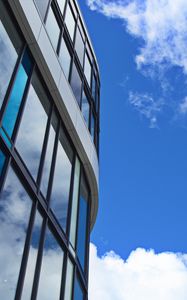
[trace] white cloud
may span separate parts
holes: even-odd
[[[87,3],[90,9],[98,11],[111,18],[117,18],[122,20],[126,26],[127,31],[132,35],[140,39],[144,42],[136,57],[137,68],[147,65],[153,65],[157,67],[162,65],[175,65],[183,68],[184,73],[187,73],[187,54],[186,49],[187,33],[187,29],[186,25],[187,21],[187,4],[186,0],[179,0],[175,1],[171,0],[134,0],[130,1],[124,0],[113,1],[99,0],[87,0]]]
[[[132,251],[127,260],[125,261],[113,252],[106,253],[103,257],[99,257],[97,253],[97,248],[91,243],[90,252],[90,269],[89,292],[89,300],[171,300],[187,300],[187,254],[178,254],[166,252],[157,254],[152,250],[147,250],[140,248]]]
[[[128,100],[131,105],[143,116],[148,119],[150,124],[150,128],[154,128],[158,127],[157,122],[157,117],[158,115],[161,111],[164,103],[163,103],[162,99],[160,99],[156,101],[152,96],[152,95],[144,93],[145,94],[139,93],[133,93],[132,90],[129,94],[129,98]]]
[[[187,112],[187,97],[185,97],[181,103],[179,105],[179,113],[183,114],[184,116]]]

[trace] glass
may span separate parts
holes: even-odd
[[[41,270],[39,283],[37,299],[40,300],[59,300],[60,298],[61,277],[63,265],[63,256],[64,256],[63,252],[58,243],[52,234],[49,229],[47,229],[45,242],[43,252],[43,254]]]
[[[23,57],[22,62],[19,68],[10,97],[6,109],[3,119],[2,125],[6,132],[9,136],[10,137],[12,136],[14,128],[17,118],[19,110],[22,100],[26,86],[27,82],[31,72],[32,66],[31,60],[29,55],[27,51],[26,51]],[[5,138],[6,140],[6,135]]]
[[[51,7],[50,7],[47,18],[46,23],[46,28],[49,35],[51,41],[56,51],[57,47],[60,34],[60,28],[53,11]]]
[[[81,110],[85,121],[87,125],[88,129],[89,127],[89,121],[90,109],[90,105],[86,96],[85,93],[83,93],[82,100]]]
[[[54,174],[52,190],[51,199],[51,207],[53,212],[59,223],[64,231],[66,231],[66,225],[68,209],[69,200],[69,196],[71,177],[72,165],[73,153],[68,141],[63,130],[61,127],[60,134],[58,145],[57,154]]]
[[[74,300],[83,300],[84,298],[83,292],[78,279],[76,275],[75,279],[74,288]]]
[[[39,245],[41,231],[42,223],[42,218],[39,212],[37,210],[36,214],[34,226],[31,239],[30,249],[28,258],[26,274],[25,276],[23,289],[21,299],[24,300],[30,300],[34,275],[37,257]]]
[[[42,173],[41,185],[40,188],[43,195],[45,197],[47,196],[48,184],[50,172],[51,165],[53,152],[55,139],[56,134],[57,122],[57,117],[54,112],[52,118],[52,123],[50,127],[50,129],[48,141],[46,153],[45,157],[43,170]]]
[[[5,156],[1,150],[0,151],[0,176],[1,178],[1,173],[2,173],[5,161]]]
[[[73,265],[68,257],[67,266],[66,276],[65,291],[64,300],[72,300],[72,293],[73,277]]]
[[[95,133],[95,118],[92,112],[91,119],[91,130],[90,128],[91,136],[94,143]]]
[[[78,225],[77,246],[77,253],[82,269],[85,270],[85,264],[86,246],[86,241],[87,233],[86,235],[87,229],[87,221],[88,201],[88,190],[85,181],[84,177],[82,174],[81,179],[80,195],[79,202],[79,206]]]
[[[61,11],[62,15],[63,15],[64,12],[65,0],[57,0],[57,2]]]
[[[34,179],[36,179],[42,150],[43,143],[46,127],[49,109],[49,101],[46,94],[44,89],[35,71],[34,72],[28,94],[26,103],[18,134],[16,143],[16,147],[19,153],[29,170]]]
[[[37,6],[42,18],[42,20],[44,20],[46,13],[46,11],[48,6],[49,0],[34,0]]]
[[[95,102],[96,100],[96,79],[94,74],[93,73],[92,82],[92,96],[94,100]]]
[[[69,72],[70,68],[71,58],[69,51],[65,42],[64,38],[62,38],[61,44],[60,48],[59,59],[61,63],[62,68],[67,79],[69,78]]]
[[[0,59],[0,108],[1,108],[7,89],[14,69],[17,59],[22,47],[22,42],[21,38],[15,28],[15,24],[13,24],[5,7],[3,1],[0,1],[0,54],[1,52]]]
[[[77,69],[74,63],[73,66],[72,72],[70,85],[71,85],[74,95],[79,105],[80,105],[81,92],[82,82]]]
[[[65,21],[65,22],[69,33],[72,40],[73,42],[75,27],[75,20],[74,18],[70,7],[68,3],[66,10]]]
[[[86,52],[85,58],[84,73],[86,77],[87,81],[90,87],[91,79],[91,64],[87,54]]]
[[[80,61],[81,65],[83,65],[84,51],[84,42],[80,32],[80,30],[78,26],[76,33],[75,47],[78,57]]]
[[[0,196],[0,246],[0,270],[1,268],[0,277],[0,291],[1,299],[6,300],[14,300],[15,294],[19,273],[25,241],[30,215],[31,207],[31,202],[29,197],[27,193],[21,184],[11,167],[10,166],[7,176],[5,184],[3,191]]]
[[[76,237],[76,233],[77,215],[78,204],[79,190],[80,172],[80,162],[76,156],[75,166],[74,177],[73,188],[72,205],[71,215],[70,232],[70,241],[73,247],[75,248]]]

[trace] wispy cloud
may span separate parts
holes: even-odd
[[[179,105],[179,113],[183,114],[184,116],[187,112],[187,97],[185,97],[181,103]]]
[[[91,244],[90,255],[90,269],[89,292],[89,299],[92,300],[149,300],[186,300],[187,290],[187,254],[178,254],[166,252],[157,254],[152,250],[147,250],[140,248],[131,252],[127,260],[125,261],[113,251],[106,253],[103,257],[99,257],[97,253],[97,249],[95,245]]]

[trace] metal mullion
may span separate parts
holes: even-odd
[[[49,0],[48,4],[45,15],[43,21],[45,25],[46,23],[46,19],[47,21],[48,14],[51,4],[52,0]]]
[[[27,265],[29,255],[31,239],[32,239],[32,232],[34,224],[35,219],[36,211],[37,208],[35,203],[33,202],[29,220],[29,225],[28,225],[26,238],[24,248],[20,270],[18,278],[17,288],[16,289],[15,300],[20,300],[21,298],[23,288]]]
[[[38,253],[37,258],[35,272],[33,282],[31,297],[31,300],[36,300],[38,290],[40,275],[41,268],[43,255],[43,249],[45,241],[45,237],[47,224],[47,218],[45,215],[45,219],[44,217],[41,231],[40,240],[38,249]]]
[[[65,286],[66,283],[67,269],[68,253],[66,249],[66,252],[64,252],[63,266],[62,269],[61,284],[60,293],[60,300],[64,300]]]

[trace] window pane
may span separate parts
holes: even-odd
[[[86,96],[84,92],[82,98],[82,103],[81,110],[86,123],[88,128],[89,128],[89,119],[90,109],[90,105]]]
[[[53,152],[55,139],[56,133],[57,122],[57,118],[55,114],[53,114],[52,119],[52,123],[50,127],[50,130],[49,135],[47,148],[45,158],[43,170],[42,175],[41,184],[40,188],[42,193],[45,198],[47,194],[48,184],[49,178],[51,165]]]
[[[34,0],[38,8],[41,15],[42,19],[44,19],[46,12],[48,6],[49,0]]]
[[[47,121],[47,115],[49,108],[49,101],[45,92],[36,73],[33,73],[32,83],[29,90],[25,108],[23,114],[19,131],[16,144],[16,148],[18,149],[19,153],[26,164],[30,172],[34,179],[36,179],[39,165],[42,148],[45,132]]]
[[[43,252],[43,256],[41,269],[39,285],[37,299],[40,300],[59,300],[60,296],[61,277],[63,264],[63,252],[56,240],[52,234],[48,229],[46,233],[46,238]]]
[[[27,265],[26,275],[24,281],[24,285],[21,298],[23,300],[30,300],[32,288],[33,281],[36,263],[38,250],[40,238],[42,222],[42,218],[38,210],[36,214],[34,226],[32,234],[31,242],[29,254]]]
[[[56,51],[57,47],[60,33],[60,29],[57,21],[53,11],[51,7],[50,7],[47,18],[46,24],[46,28],[47,30],[52,43]]]
[[[71,10],[69,4],[68,5],[66,10],[65,21],[66,25],[69,32],[70,36],[73,42],[75,27],[75,20],[74,18]]]
[[[71,259],[68,259],[67,264],[66,280],[65,287],[65,293],[64,300],[71,300],[72,298],[72,292],[73,276],[73,265],[70,260]]]
[[[84,44],[79,28],[77,28],[76,36],[75,47],[78,57],[80,61],[81,65],[83,65],[84,51]]]
[[[82,82],[77,69],[74,63],[73,66],[71,78],[71,82],[70,82],[73,92],[78,103],[80,106],[81,90]]]
[[[22,41],[15,28],[15,26],[10,19],[2,1],[0,1],[0,54],[1,52],[0,59],[0,109],[2,104],[11,76],[17,60],[18,55],[20,52],[22,45]]]
[[[5,157],[4,153],[0,150],[0,176],[1,178],[1,173],[2,173],[5,161]]]
[[[64,12],[65,0],[57,0],[58,4],[62,14],[62,16]]]
[[[27,229],[30,215],[31,206],[31,202],[28,195],[22,186],[17,177],[10,167],[7,177],[3,191],[0,197],[0,246],[0,264],[1,268],[0,277],[0,291],[1,299],[6,300],[13,300],[14,298],[17,284],[22,257]]]
[[[90,128],[91,136],[94,143],[95,129],[95,118],[93,114],[92,113],[91,120],[91,130]]]
[[[74,300],[83,300],[84,297],[82,289],[81,290],[80,284],[76,275],[74,286]]]
[[[62,129],[61,129],[59,142],[58,143],[58,147],[56,161],[53,183],[51,198],[51,207],[53,212],[64,231],[66,231],[66,225],[68,208],[69,198],[69,194],[71,178],[72,163],[73,153],[68,141],[67,140],[64,133]]]
[[[92,96],[95,101],[96,99],[96,80],[95,75],[93,75],[92,80]]]
[[[78,226],[77,246],[77,254],[81,265],[83,270],[85,269],[85,264],[86,244],[86,238],[87,224],[87,220],[88,200],[88,191],[83,174],[81,177],[81,187],[80,192],[79,207]]]
[[[12,90],[6,110],[3,119],[3,127],[6,131],[9,136],[10,137],[11,137],[13,132],[19,110],[23,96],[28,78],[31,72],[31,60],[28,53],[26,51],[23,57],[22,62],[19,68],[14,85]]]
[[[65,75],[68,80],[69,74],[71,60],[71,57],[68,49],[64,40],[64,38],[62,38],[61,45],[60,49],[59,58],[60,61]]]
[[[80,172],[80,163],[77,157],[76,158],[74,176],[73,190],[72,205],[71,217],[70,232],[70,241],[73,247],[75,248],[76,234],[77,215],[78,202],[79,190]]]
[[[87,54],[86,52],[85,59],[84,74],[85,74],[87,81],[90,87],[91,77],[91,64],[88,58]]]

